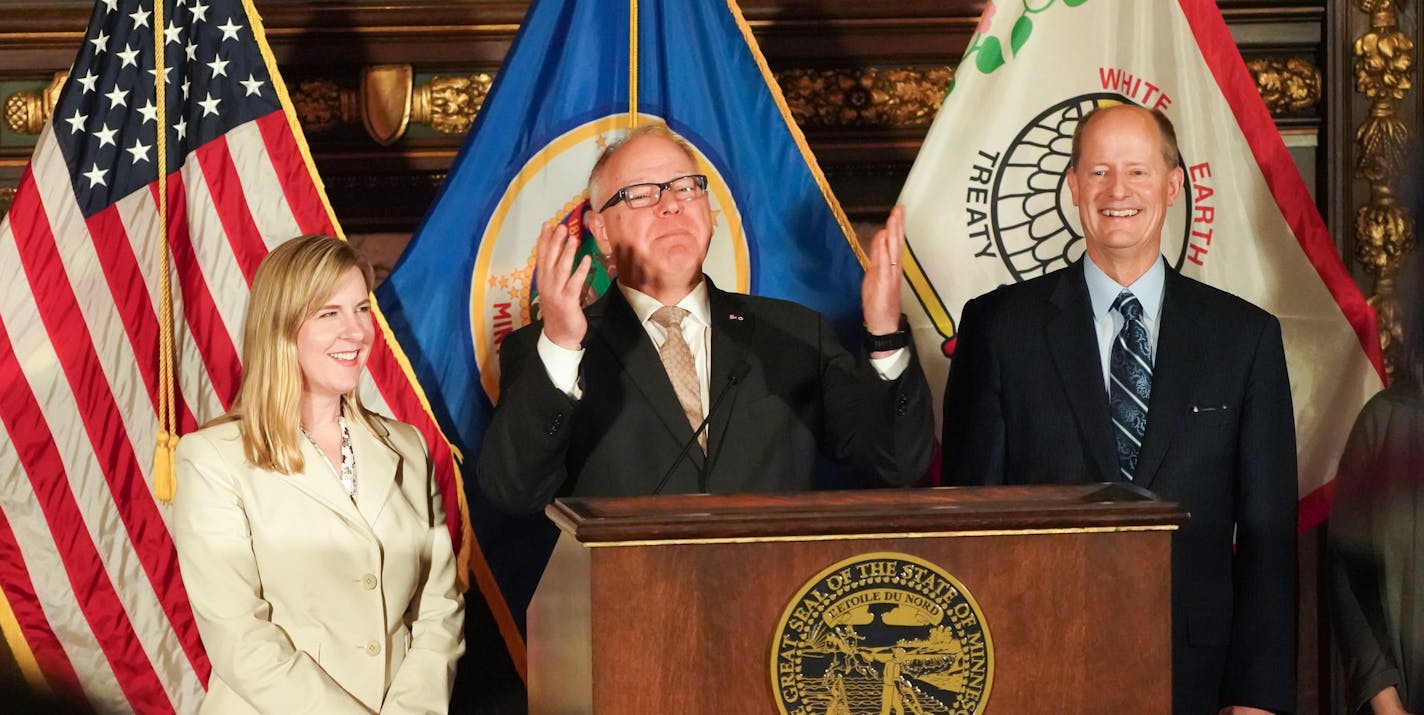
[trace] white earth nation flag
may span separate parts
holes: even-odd
[[[953,350],[957,318],[967,300],[1000,286],[1063,268],[1085,253],[1081,228],[1064,180],[1075,126],[1095,106],[1128,102],[1163,111],[1176,127],[1187,182],[1164,227],[1162,251],[1170,265],[1184,274],[1242,297],[1278,316],[1282,325],[1296,416],[1302,527],[1309,527],[1328,514],[1329,486],[1352,422],[1364,402],[1382,387],[1372,313],[1349,277],[1215,4],[1207,0],[1113,2],[1109,0],[1043,0],[989,4],[902,192],[907,209],[906,307],[930,383],[942,390]]]

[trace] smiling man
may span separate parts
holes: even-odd
[[[1174,537],[1172,564],[1173,709],[1175,714],[1290,712],[1294,710],[1296,462],[1291,400],[1279,324],[1275,317],[1233,296],[1185,277],[1166,265],[1160,250],[1165,216],[1182,192],[1183,178],[1174,129],[1164,115],[1131,105],[1117,105],[1090,112],[1076,128],[1066,181],[1082,223],[1087,255],[1064,269],[1023,283],[1002,287],[965,304],[944,400],[944,481],[956,485],[1130,481],[1183,505],[1192,517]]]
[[[799,491],[813,488],[817,453],[886,483],[903,484],[923,475],[932,453],[933,416],[927,384],[901,325],[899,256],[903,246],[903,209],[897,209],[874,239],[862,293],[867,356],[856,359],[838,343],[827,322],[815,312],[790,302],[720,291],[701,271],[713,230],[706,180],[690,147],[662,125],[639,128],[603,152],[590,175],[588,225],[616,281],[600,300],[585,308],[581,301],[590,265],[588,256],[573,264],[579,242],[561,227],[545,226],[535,251],[541,320],[509,335],[500,347],[501,398],[484,439],[478,466],[479,484],[497,506],[515,512],[539,510],[557,496],[624,496],[662,493]]]

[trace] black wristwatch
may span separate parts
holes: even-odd
[[[864,335],[864,343],[867,351],[872,353],[897,350],[908,346],[910,341],[910,334],[906,320],[902,315],[899,329],[895,332],[879,335],[870,334],[867,329]]]

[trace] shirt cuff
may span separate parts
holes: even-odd
[[[556,388],[574,400],[579,400],[582,396],[582,389],[578,382],[578,372],[584,352],[582,348],[575,350],[568,350],[554,343],[541,331],[537,344],[537,351],[551,382]]]
[[[871,358],[870,363],[882,380],[893,381],[899,378],[908,367],[911,358],[909,348],[900,348],[890,355],[882,358]]]

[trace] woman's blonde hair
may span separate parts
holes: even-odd
[[[214,422],[238,421],[246,458],[254,466],[286,474],[301,472],[305,466],[301,451],[300,414],[303,379],[297,356],[296,337],[304,321],[334,294],[340,281],[352,267],[361,270],[368,292],[374,285],[372,267],[345,241],[325,235],[307,235],[289,240],[271,251],[260,265],[253,280],[243,326],[243,378],[229,413]],[[380,435],[360,401],[356,389],[344,395],[347,414],[373,433]]]

